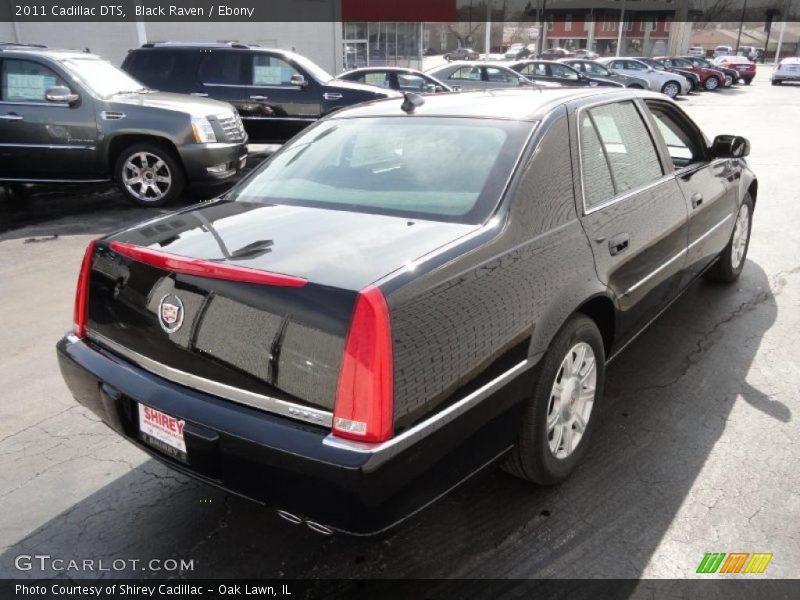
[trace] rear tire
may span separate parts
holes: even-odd
[[[605,357],[602,336],[595,322],[583,314],[576,314],[567,321],[556,335],[537,369],[533,392],[525,409],[516,444],[502,468],[512,475],[540,485],[553,485],[566,479],[580,462],[587,452],[591,434],[597,421],[597,405],[603,394]]]
[[[114,171],[115,179],[126,198],[136,204],[143,206],[155,207],[164,205],[176,199],[183,191],[186,185],[186,179],[180,161],[170,149],[154,143],[138,143],[124,149],[116,160]]]
[[[704,86],[706,90],[711,91],[718,89],[720,85],[719,79],[715,76],[710,76],[704,81]]]
[[[734,230],[728,243],[712,266],[703,274],[707,280],[720,283],[733,283],[738,279],[745,264],[752,226],[753,204],[751,196],[747,194],[737,214],[737,219]]]
[[[781,84],[781,82],[776,80],[772,80],[772,82],[771,82],[773,86],[776,86]]]
[[[452,61],[451,60],[451,56],[450,54],[446,54],[442,57],[448,62]]]

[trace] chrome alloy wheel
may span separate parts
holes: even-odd
[[[711,76],[706,80],[705,84],[705,88],[710,91],[715,89],[719,86],[719,82],[717,78],[713,76]]]
[[[122,180],[123,184],[130,194],[143,202],[157,201],[163,198],[169,191],[172,184],[172,175],[165,161],[156,155],[148,152],[138,152],[131,155],[125,163],[122,172]]]
[[[750,223],[750,208],[746,203],[741,206],[738,214],[733,234],[731,246],[731,265],[734,270],[738,269],[744,258],[747,246]]]
[[[578,446],[585,432],[594,405],[597,376],[597,369],[595,355],[590,345],[584,342],[579,342],[570,349],[561,364],[552,387],[547,411],[547,432],[550,451],[556,459],[564,459],[570,456]]]
[[[675,98],[680,92],[680,88],[678,84],[674,82],[669,82],[662,87],[662,92],[666,95],[671,98]]]

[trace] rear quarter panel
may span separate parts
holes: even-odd
[[[595,273],[591,250],[576,215],[566,111],[563,107],[540,124],[495,216],[484,229],[455,246],[425,258],[381,287],[385,288],[391,315],[395,372],[395,427],[398,432],[459,397],[456,392],[470,386],[470,382],[487,379],[486,374],[493,369],[502,370],[527,357],[537,360],[565,320],[586,298],[603,291]]]

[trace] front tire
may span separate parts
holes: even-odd
[[[662,93],[673,99],[679,95],[681,88],[679,83],[675,81],[669,81],[665,83],[661,90]]]
[[[748,79],[744,79],[745,85],[751,85],[752,81],[752,78]]]
[[[644,89],[644,87],[642,85],[638,84],[632,84],[628,86],[631,89]]]
[[[186,183],[182,167],[177,157],[168,148],[152,143],[139,143],[123,149],[115,164],[115,178],[126,197],[137,205],[155,207],[164,205],[178,197],[185,187]]]
[[[720,254],[713,266],[705,272],[705,278],[710,281],[722,283],[731,283],[736,281],[739,277],[746,261],[746,257],[749,246],[749,242],[752,225],[753,203],[751,196],[747,194],[737,214],[735,226],[729,242]]]
[[[569,319],[554,338],[538,369],[533,393],[526,407],[515,447],[503,467],[509,474],[542,485],[553,485],[566,479],[586,454],[590,437],[596,422],[597,402],[603,395],[605,355],[602,337],[596,324],[588,317],[578,314]]]
[[[719,79],[715,76],[710,76],[704,81],[704,86],[707,91],[712,91],[718,89],[720,83]]]

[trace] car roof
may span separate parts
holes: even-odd
[[[387,66],[370,66],[368,67],[362,67],[349,70],[342,73],[339,76],[355,73],[378,72],[392,72],[409,73],[416,74],[422,72],[409,67]]]
[[[63,49],[53,48],[37,45],[22,45],[5,43],[0,45],[0,52],[3,56],[23,54],[28,56],[33,55],[47,57],[57,60],[61,60],[71,58],[90,59],[103,60],[101,57],[91,53],[72,49]]]
[[[793,63],[800,63],[800,57],[788,57],[781,59],[780,63],[788,63],[786,64]]]
[[[556,108],[574,100],[607,97],[611,100],[638,97],[664,98],[663,94],[620,88],[611,88],[589,87],[585,88],[565,87],[543,88],[532,89],[506,88],[482,91],[447,93],[425,96],[425,102],[414,110],[413,114],[417,116],[485,118],[527,121],[537,121]],[[401,108],[402,99],[392,98],[360,104],[339,110],[332,114],[330,118],[381,117],[400,116],[404,114]]]

